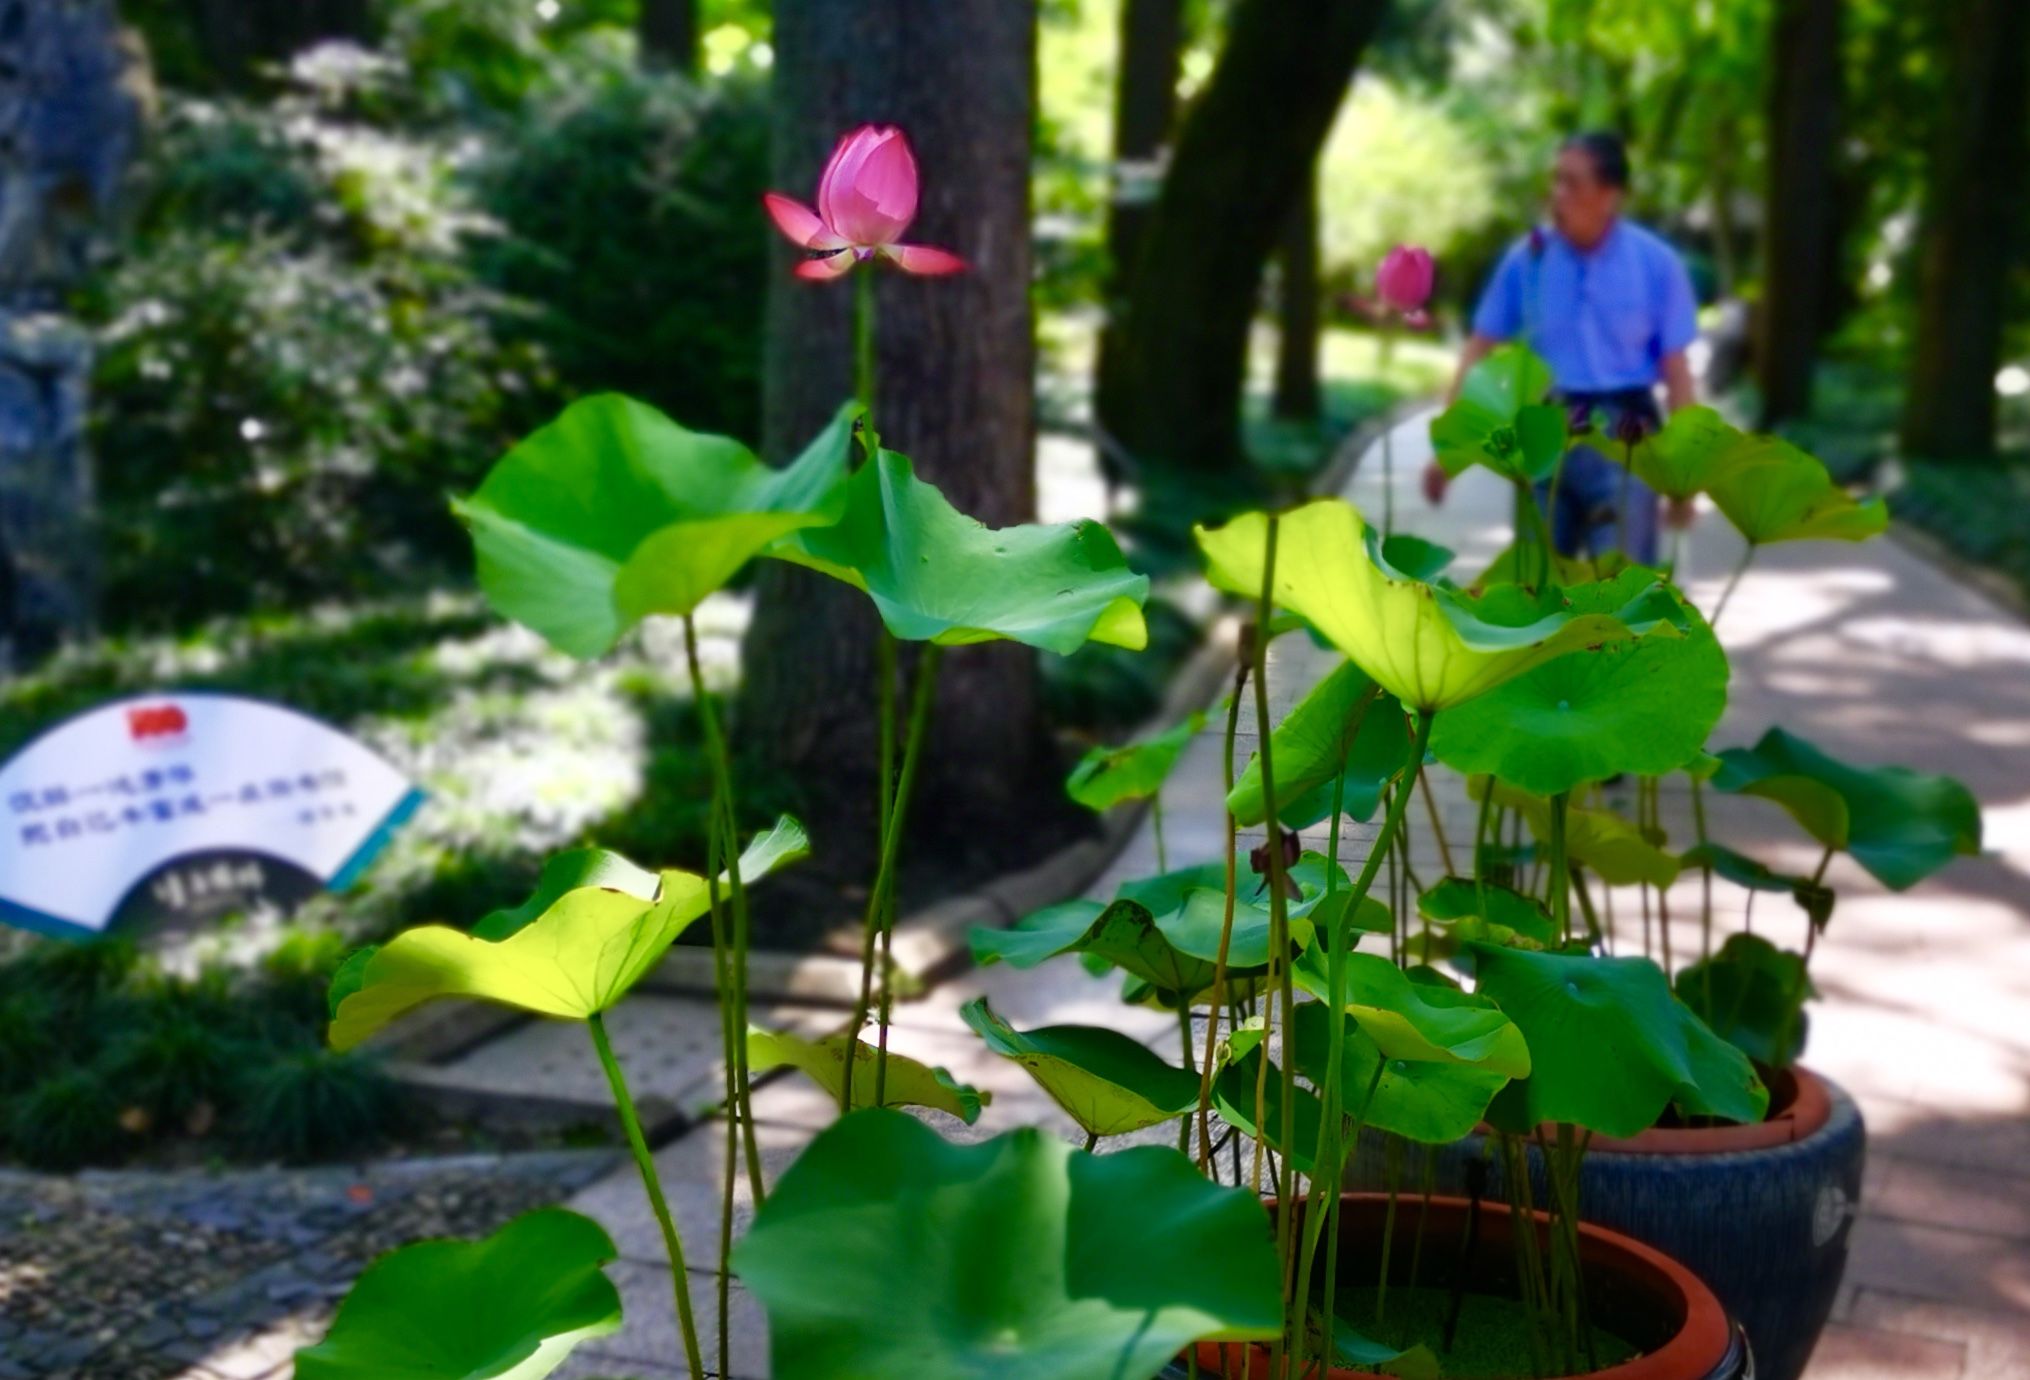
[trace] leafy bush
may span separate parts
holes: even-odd
[[[279,1157],[293,1162],[346,1153],[373,1143],[398,1113],[399,1099],[396,1087],[368,1056],[312,1047],[280,1055],[256,1070],[246,1082],[238,1135],[242,1143],[258,1155]]]
[[[6,1122],[9,1144],[19,1158],[34,1167],[66,1171],[109,1156],[125,1137],[120,1122],[121,1106],[104,1076],[88,1067],[70,1066],[47,1074],[10,1103]]]
[[[442,502],[445,489],[463,487],[523,428],[545,382],[539,352],[511,337],[512,305],[472,277],[462,258],[465,238],[485,228],[465,203],[452,146],[354,121],[329,95],[295,94],[267,106],[175,100],[144,174],[140,231],[127,255],[89,287],[84,306],[103,325],[95,420],[102,493],[107,536],[106,613],[115,624],[180,623],[202,615],[401,587],[421,569],[464,562],[464,542]]]
[[[537,105],[482,177],[483,201],[505,232],[474,245],[479,273],[497,289],[538,306],[529,326],[572,391],[618,391],[653,403],[691,427],[752,439],[759,431],[762,336],[770,241],[759,203],[768,185],[769,117],[766,81],[752,75],[730,77],[701,88],[673,75],[629,69],[600,75]]]

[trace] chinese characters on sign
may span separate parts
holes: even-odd
[[[264,903],[286,908],[319,886],[343,886],[365,865],[389,832],[421,799],[396,769],[352,739],[309,717],[260,701],[202,693],[113,703],[56,726],[0,767],[0,919],[57,933],[95,933],[145,917],[204,918]]]

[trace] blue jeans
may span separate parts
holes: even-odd
[[[1550,485],[1538,485],[1537,501],[1549,516],[1554,546],[1560,555],[1598,557],[1617,549],[1639,565],[1654,566],[1658,560],[1659,506],[1655,493],[1589,441],[1568,450],[1555,486],[1555,509]],[[1653,398],[1645,391],[1610,395],[1570,395],[1563,399],[1577,412],[1605,414],[1606,434],[1599,437],[1598,445],[1620,449],[1623,443],[1613,437],[1623,417],[1653,431],[1659,418]],[[1627,532],[1620,529],[1625,490]]]

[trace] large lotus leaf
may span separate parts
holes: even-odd
[[[1556,947],[1560,939],[1553,920],[1539,901],[1505,885],[1471,878],[1447,877],[1420,895],[1417,903],[1420,916],[1453,929],[1463,937],[1536,948]]]
[[[1510,344],[1495,350],[1471,368],[1456,400],[1429,424],[1430,439],[1438,462],[1451,477],[1478,463],[1509,479],[1532,483],[1549,478],[1563,452],[1566,428],[1564,409],[1543,403],[1553,381],[1548,365],[1525,347]]]
[[[1457,553],[1451,549],[1410,533],[1396,532],[1383,536],[1370,528],[1368,535],[1370,553],[1378,565],[1396,577],[1429,583],[1438,583]]]
[[[1067,792],[1074,801],[1098,812],[1126,800],[1146,798],[1158,794],[1185,747],[1204,727],[1205,715],[1196,711],[1179,724],[1145,741],[1116,748],[1096,747],[1079,761],[1067,781]]]
[[[1817,994],[1800,954],[1778,949],[1760,936],[1738,932],[1730,937],[1716,956],[1681,970],[1674,983],[1677,996],[1719,1035],[1751,1058],[1771,1067],[1788,1067],[1802,1051],[1808,1031],[1804,1003]]]
[[[1436,710],[1461,703],[1569,650],[1654,629],[1675,606],[1656,589],[1645,591],[1630,607],[1615,614],[1581,613],[1566,607],[1555,590],[1533,595],[1512,586],[1495,588],[1478,598],[1412,581],[1391,579],[1372,562],[1364,542],[1366,526],[1358,511],[1342,500],[1326,499],[1296,509],[1280,518],[1274,590],[1277,603],[1307,618],[1369,676],[1411,709]],[[1232,594],[1258,595],[1262,584],[1268,519],[1263,513],[1246,514],[1217,529],[1195,529],[1213,585]]]
[[[983,996],[962,1005],[960,1016],[997,1053],[1024,1067],[1035,1081],[1090,1135],[1109,1136],[1131,1132],[1181,1116],[1197,1106],[1199,1075],[1165,1061],[1146,1046],[1117,1031],[1100,1027],[1060,1025],[1019,1032],[994,1013]]]
[[[1476,592],[1507,584],[1532,584],[1538,577],[1543,559],[1542,548],[1533,542],[1511,542],[1469,583],[1468,588]],[[1596,558],[1567,556],[1554,552],[1551,556],[1551,576],[1553,583],[1565,588],[1618,576],[1632,565],[1623,553],[1613,549]]]
[[[1615,886],[1646,884],[1667,889],[1681,872],[1681,860],[1645,836],[1635,824],[1606,810],[1569,807],[1566,813],[1566,850],[1571,860],[1589,868],[1604,881]],[[1495,803],[1519,812],[1540,844],[1548,846],[1551,832],[1551,805],[1547,800],[1496,781],[1491,784]],[[1475,777],[1469,780],[1469,794],[1476,800],[1490,788],[1489,778]]]
[[[1690,405],[1674,412],[1663,427],[1642,439],[1634,448],[1633,473],[1655,492],[1667,498],[1686,500],[1709,490],[1737,467],[1783,453],[1779,448],[1795,450],[1778,438],[1748,434],[1729,424],[1714,408]],[[1621,446],[1608,446],[1604,451],[1617,461],[1624,459]]]
[[[1028,969],[1071,950],[1104,911],[1107,904],[1095,900],[1075,899],[1042,907],[1007,928],[977,926],[968,933],[973,960],[982,966],[1002,961],[1018,969]]]
[[[646,901],[654,899],[662,881],[657,873],[638,866],[617,853],[597,848],[578,848],[553,855],[544,861],[535,891],[521,906],[494,910],[472,926],[471,933],[480,939],[503,940],[538,918],[569,891],[585,888],[598,888],[625,893]]]
[[[323,1342],[295,1353],[297,1380],[540,1380],[558,1368],[578,1342],[615,1332],[621,1325],[621,1299],[602,1269],[619,1254],[604,1229],[588,1218],[558,1207],[526,1212],[483,1240],[429,1240],[385,1253],[361,1274],[341,1304]]]
[[[1968,788],[1950,777],[1920,773],[1896,766],[1865,768],[1842,763],[1801,737],[1773,727],[1750,749],[1730,749],[1720,754],[1722,766],[1713,783],[1722,791],[1763,796],[1784,805],[1810,834],[1826,847],[1844,849],[1882,884],[1897,891],[1909,888],[1957,856],[1979,854],[1982,832],[1979,807]]]
[[[1094,521],[992,529],[954,509],[935,486],[916,477],[908,459],[887,451],[849,478],[847,510],[836,525],[793,533],[770,548],[769,554],[819,570],[868,594],[889,631],[899,639],[957,645],[1007,639],[1066,656],[1090,641],[1140,650],[1148,639],[1142,612],[1150,581],[1129,569],[1107,527]]]
[[[1749,1123],[1762,1119],[1769,1095],[1744,1055],[1720,1038],[1672,994],[1663,970],[1647,959],[1535,953],[1483,945],[1475,951],[1478,991],[1498,1003],[1527,1041],[1532,1063],[1529,1076],[1510,1085],[1494,1101],[1489,1120],[1506,1131],[1526,1134],[1545,1121],[1568,1123],[1614,1137],[1629,1137],[1651,1127],[1672,1102],[1687,1112]]]
[[[905,1114],[871,1109],[853,1113],[822,1133],[787,1171],[734,1254],[734,1268],[768,1313],[772,1370],[807,1380],[853,1380],[874,1376],[932,1380],[1107,1380],[1151,1376],[1193,1340],[1266,1340],[1281,1329],[1281,1283],[1268,1216],[1253,1194],[1208,1183],[1186,1157],[1167,1147],[1138,1147],[1103,1156],[1086,1155],[1031,1127],[974,1146],[951,1145]]]
[[[1487,772],[1543,797],[1569,791],[1583,783],[1625,774],[1662,775],[1698,754],[1725,707],[1729,670],[1726,656],[1705,620],[1667,591],[1681,636],[1626,638],[1597,642],[1544,663],[1437,718],[1431,746],[1438,759],[1465,773]],[[1568,588],[1564,595],[1575,613],[1612,614],[1652,587],[1654,575],[1634,567],[1612,580]]]
[[[383,946],[370,946],[349,957],[332,981],[330,1043],[338,1050],[352,1048],[407,1011],[436,998],[463,997],[492,1001],[542,1015],[579,1019],[609,1010],[661,957],[678,935],[710,907],[707,879],[672,869],[661,874],[654,894],[590,884],[562,892],[536,917],[510,930],[513,911],[488,917],[495,939],[434,925],[405,930]],[[743,879],[756,881],[772,867],[804,855],[808,844],[800,824],[786,817],[750,846],[739,863]],[[631,881],[640,872],[622,859],[598,866],[594,875]]]
[[[1401,706],[1349,660],[1320,680],[1272,731],[1270,740],[1281,817],[1289,821],[1287,806],[1315,790],[1329,791],[1334,778],[1344,775],[1342,807],[1353,818],[1364,821],[1374,814],[1386,785],[1401,771],[1411,743]],[[1227,799],[1227,807],[1242,826],[1263,823],[1265,806],[1259,755],[1252,757]]]
[[[747,1037],[749,1067],[756,1071],[791,1065],[809,1076],[837,1101],[843,1089],[849,1046],[853,1057],[853,1106],[876,1106],[878,1047],[840,1033],[814,1041],[786,1032],[774,1032],[750,1026]],[[880,1106],[917,1106],[943,1111],[970,1125],[977,1121],[981,1108],[991,1102],[993,1095],[956,1080],[945,1068],[929,1066],[892,1051],[887,1054]]]
[[[572,655],[587,659],[605,652],[632,626],[650,614],[686,615],[769,544],[797,529],[834,523],[845,509],[847,466],[858,407],[847,405],[799,458],[781,472],[767,467],[735,440],[688,431],[644,403],[602,394],[575,403],[499,461],[472,497],[453,504],[473,534],[481,587],[494,607]]]
[[[1508,1077],[1524,1077],[1531,1068],[1531,1055],[1514,1023],[1484,996],[1433,983],[1416,981],[1384,956],[1354,952],[1345,957],[1345,1009],[1389,1059],[1474,1065]],[[1312,995],[1330,1002],[1327,956],[1315,945],[1293,964],[1293,982]]]
[[[1759,861],[1719,844],[1709,843],[1688,850],[1679,858],[1682,866],[1689,869],[1710,867],[1721,877],[1748,890],[1778,893],[1795,893],[1799,888],[1811,885],[1809,878],[1778,873]]]
[[[1863,540],[1881,534],[1888,525],[1888,510],[1879,496],[1858,504],[1832,480],[1822,463],[1790,444],[1774,440],[1749,459],[1730,465],[1706,488],[1716,505],[1752,545],[1803,539]]]
[[[1345,1026],[1341,1068],[1342,1107],[1350,1114],[1358,1113],[1372,1084],[1373,1097],[1366,1105],[1364,1124],[1425,1144],[1447,1144],[1467,1134],[1483,1119],[1491,1099],[1509,1082],[1508,1074],[1476,1065],[1387,1058],[1354,1016],[1342,1016]],[[1296,1069],[1318,1087],[1323,1087],[1329,1068],[1330,1012],[1325,1003],[1305,1002],[1296,1007]]]

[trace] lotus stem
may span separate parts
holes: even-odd
[[[1158,873],[1168,873],[1166,845],[1164,836],[1162,796],[1160,787],[1151,798],[1151,817]]]
[[[1447,875],[1457,875],[1456,865],[1442,823],[1428,771],[1420,761],[1417,768],[1417,781],[1422,790],[1432,830],[1437,843],[1443,866]]]
[[[885,1074],[892,987],[886,968],[892,938],[891,905],[896,885],[897,860],[933,699],[940,649],[935,643],[926,643],[918,663],[909,726],[890,812],[883,824],[880,861],[864,922],[861,983],[848,1032],[849,1042],[857,1042],[872,1005],[877,941],[883,966],[874,1105],[882,1105],[885,1098]],[[851,1109],[853,1078],[848,1077],[841,1086],[841,1114]]]
[[[1624,556],[1632,560],[1629,539],[1629,522],[1632,499],[1632,478],[1634,441],[1624,441],[1623,473],[1620,479],[1619,488],[1616,537],[1618,548]]]
[[[1195,1059],[1190,999],[1186,996],[1181,998],[1178,1012],[1183,1056],[1186,1069],[1196,1073],[1198,1065]],[[1187,1114],[1180,1122],[1178,1151],[1189,1158],[1190,1146],[1191,1116]],[[1207,1063],[1211,1058],[1211,1052],[1207,1051]]]
[[[874,400],[875,362],[875,311],[874,274],[869,270],[856,275],[854,334],[856,399],[865,411],[867,448],[870,459],[877,452],[878,444],[872,421]]]
[[[1709,842],[1703,802],[1703,783],[1695,774],[1691,779],[1691,798],[1696,837],[1702,853],[1701,962],[1712,958],[1712,892],[1713,868],[1710,859],[1703,853]],[[1710,1010],[1710,968],[1703,970],[1706,1004]]]
[[[1560,792],[1551,796],[1551,829],[1549,871],[1549,886],[1553,920],[1562,939],[1568,943],[1573,937],[1570,914],[1569,860],[1567,854],[1566,821],[1570,793]]]
[[[681,1240],[675,1225],[637,1115],[637,1111],[620,1066],[614,1054],[600,1013],[593,1013],[587,1021],[595,1051],[606,1074],[627,1139],[663,1237],[672,1272],[677,1319],[692,1380],[704,1380],[705,1374],[688,1287],[688,1274]]]
[[[1218,1179],[1211,1157],[1210,1103],[1215,1051],[1218,1042],[1221,1017],[1227,1004],[1226,974],[1237,895],[1237,822],[1229,807],[1225,812],[1225,855],[1226,877],[1222,932],[1216,955],[1206,1043],[1206,1056],[1200,1068],[1200,1086],[1198,1106],[1202,1168],[1209,1178]],[[1229,698],[1222,753],[1223,802],[1231,794],[1234,783],[1233,759],[1242,692],[1253,661],[1246,656],[1239,661],[1233,694]],[[1239,1182],[1238,1145],[1235,1141],[1235,1180]]]
[[[1715,629],[1734,592],[1753,560],[1758,548],[1751,543],[1736,564],[1708,620],[1709,630]]]

